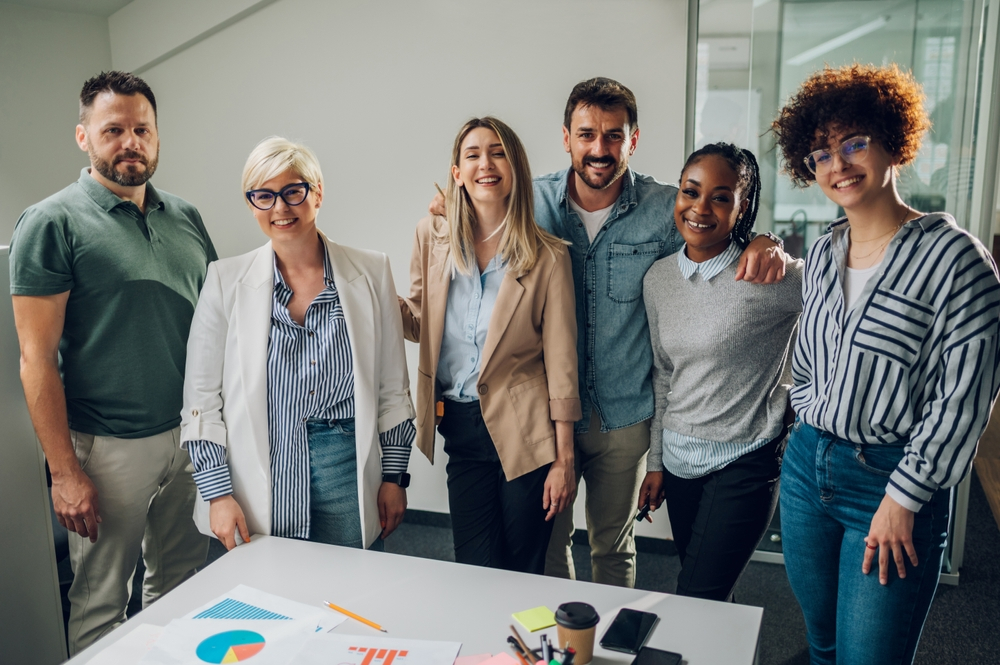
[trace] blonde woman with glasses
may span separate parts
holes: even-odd
[[[539,229],[534,221],[532,181],[525,151],[516,134],[504,123],[488,116],[467,121],[454,140],[445,216],[426,217],[418,224],[412,257],[410,297],[400,300],[405,337],[420,344],[417,395],[417,445],[433,462],[435,422],[446,443],[449,500],[457,562],[542,574],[553,517],[567,506],[575,493],[573,425],[581,416],[577,377],[575,300],[569,253],[563,242]]]
[[[247,207],[270,242],[251,252],[211,263],[191,325],[187,354],[180,444],[190,451],[200,496],[195,509],[195,522],[204,533],[216,536],[229,550],[258,533],[360,548],[383,549],[382,541],[400,524],[406,507],[407,463],[415,431],[395,288],[386,255],[347,247],[330,241],[315,225],[323,199],[323,178],[317,158],[307,147],[274,136],[259,143],[248,157],[242,177]]]

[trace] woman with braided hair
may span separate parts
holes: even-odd
[[[675,223],[686,244],[678,254],[657,261],[645,275],[643,295],[648,315],[654,359],[653,378],[655,405],[646,475],[640,490],[639,507],[657,508],[665,499],[682,566],[676,594],[715,600],[729,600],[737,581],[765,531],[775,508],[782,446],[785,437],[791,342],[801,309],[802,261],[786,258],[786,278],[780,283],[767,286],[738,281],[735,276],[739,255],[750,240],[759,203],[760,177],[754,154],[727,143],[710,144],[691,154],[682,171],[674,211]]]

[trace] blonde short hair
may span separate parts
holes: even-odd
[[[304,145],[295,143],[281,137],[273,136],[260,141],[247,157],[242,176],[242,185],[244,193],[258,187],[262,184],[290,170],[312,186],[322,185],[322,174],[318,160],[312,151]]]

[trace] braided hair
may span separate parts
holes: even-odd
[[[730,143],[721,142],[706,145],[692,153],[687,159],[681,173],[681,182],[683,182],[683,174],[691,165],[710,155],[717,155],[723,158],[737,175],[737,194],[746,198],[749,202],[747,209],[739,215],[731,235],[733,240],[743,249],[750,243],[752,232],[759,208],[761,184],[758,162],[752,152],[746,149],[742,149]]]

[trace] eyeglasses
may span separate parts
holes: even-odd
[[[846,163],[855,164],[862,162],[866,159],[871,138],[867,136],[856,136],[844,141],[837,150]],[[805,165],[812,173],[817,175],[824,174],[830,171],[833,165],[833,155],[829,150],[821,149],[812,152],[804,158]]]
[[[246,192],[246,199],[256,208],[263,211],[271,210],[279,197],[289,206],[296,206],[302,204],[308,196],[310,189],[310,184],[306,182],[288,184],[277,192],[267,189],[257,189]]]

